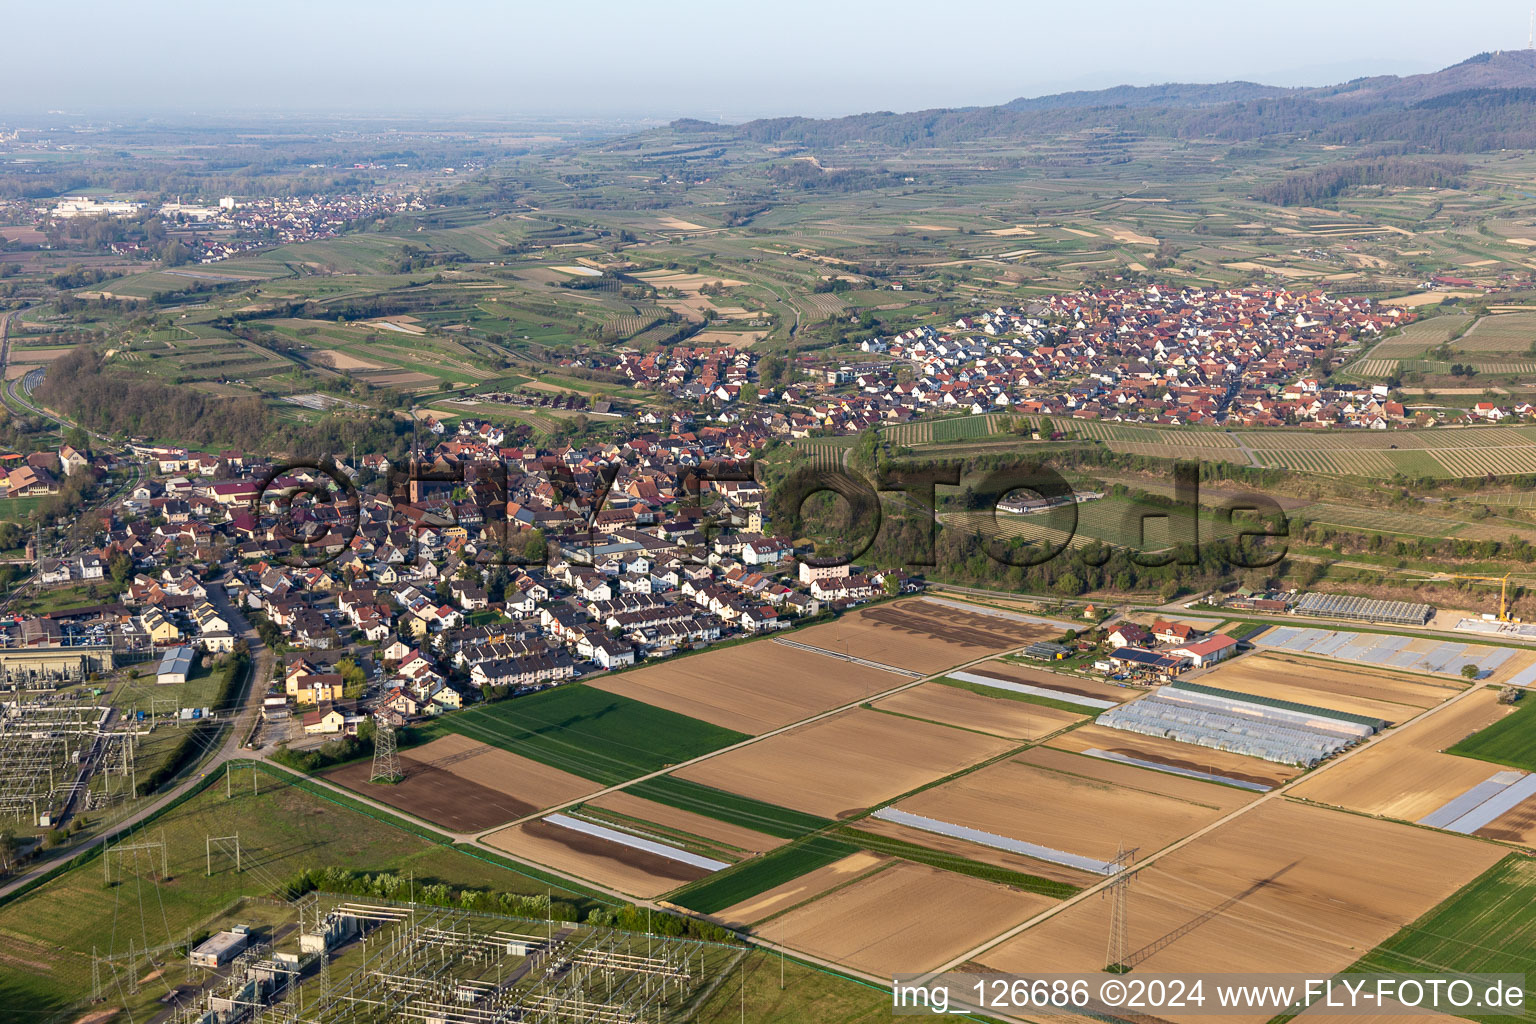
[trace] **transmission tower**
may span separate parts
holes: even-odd
[[[1128,890],[1132,877],[1130,869],[1138,848],[1126,849],[1122,843],[1113,862],[1112,880],[1101,892],[1101,898],[1108,898],[1111,903],[1111,911],[1105,970],[1114,973],[1127,973],[1132,967],[1127,963],[1129,942],[1128,923]]]
[[[369,782],[391,784],[399,782],[403,777],[397,752],[396,736],[393,727],[379,720],[375,727],[373,765]]]

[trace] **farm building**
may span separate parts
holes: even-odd
[[[1184,658],[1134,647],[1122,647],[1111,651],[1107,657],[1114,668],[1136,670],[1157,673],[1163,675],[1172,675],[1183,669],[1187,662]]]
[[[1428,604],[1381,600],[1345,595],[1309,593],[1302,596],[1295,609],[1296,614],[1363,621],[1422,626],[1433,617],[1434,608]]]
[[[156,675],[156,684],[177,684],[186,682],[196,662],[197,654],[194,648],[186,646],[178,646],[167,650],[157,668]]]
[[[1022,652],[1023,656],[1037,660],[1049,661],[1060,660],[1068,656],[1071,652],[1071,648],[1058,643],[1047,641],[1038,641],[1028,645]]]
[[[1169,653],[1188,657],[1195,668],[1203,668],[1229,658],[1237,652],[1238,642],[1231,637],[1223,634],[1215,634],[1204,639],[1175,648]]]
[[[1144,627],[1134,622],[1121,622],[1108,636],[1109,641],[1117,647],[1136,647],[1149,645],[1151,639],[1151,632]]]

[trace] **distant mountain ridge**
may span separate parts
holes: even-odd
[[[1243,81],[1210,84],[1172,83],[1142,87],[1126,86],[1016,99],[1002,105],[896,113],[884,111],[829,119],[781,117],[728,126],[690,120],[673,123],[674,130],[706,132],[758,142],[830,148],[856,143],[902,148],[939,146],[1041,134],[1110,129],[1153,136],[1251,141],[1274,135],[1303,136],[1344,144],[1381,144],[1381,152],[1454,153],[1536,148],[1536,50],[1487,52],[1438,71],[1419,75],[1366,77],[1332,86],[1290,89]]]
[[[1235,81],[1215,84],[1170,83],[1147,86],[1117,86],[1100,90],[1068,92],[1030,98],[1017,98],[1001,106],[1005,109],[1019,111],[1049,110],[1079,107],[1099,107],[1122,106],[1130,107],[1163,106],[1194,107],[1295,94],[1296,90],[1244,81]]]

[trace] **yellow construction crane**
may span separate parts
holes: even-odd
[[[1490,582],[1500,582],[1501,586],[1498,620],[1506,622],[1511,621],[1510,609],[1508,601],[1507,588],[1510,573],[1500,576],[1492,576],[1440,573],[1439,576],[1443,578]]]

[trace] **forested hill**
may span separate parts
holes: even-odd
[[[1179,84],[1141,88],[1131,87],[1018,100],[1000,106],[929,110],[910,113],[879,112],[825,120],[794,117],[758,120],[732,127],[689,122],[673,126],[693,131],[708,130],[762,144],[798,144],[825,151],[856,143],[896,148],[929,147],[1095,129],[1180,138],[1213,138],[1244,142],[1274,135],[1305,135],[1323,142],[1381,144],[1383,152],[1470,153],[1506,148],[1536,148],[1536,51],[1509,51],[1480,55],[1432,74],[1403,77],[1380,76],[1322,88],[1287,90],[1238,81],[1206,86]]]

